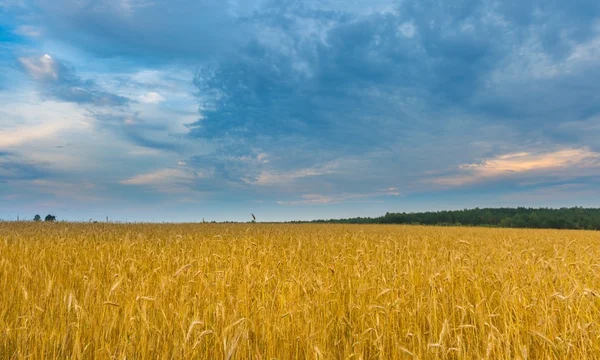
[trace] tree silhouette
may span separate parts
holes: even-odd
[[[40,222],[41,220],[41,216],[38,214],[36,214],[33,219],[35,222]]]
[[[45,218],[45,221],[48,222],[54,222],[56,220],[56,216],[50,215],[52,214],[48,214]]]

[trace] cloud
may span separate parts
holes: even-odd
[[[69,125],[65,123],[47,123],[45,124],[27,126],[22,126],[12,129],[5,129],[0,131],[0,148],[9,148],[19,146],[34,141],[47,138],[47,137],[52,136],[64,129]]]
[[[316,194],[307,194],[301,195],[299,200],[281,201],[276,202],[281,205],[317,205],[341,203],[352,202],[370,202],[375,201],[376,198],[380,198],[388,196],[400,196],[400,192],[395,192],[379,191],[381,192],[367,193],[334,194],[330,195]]]
[[[14,32],[18,35],[34,38],[38,38],[39,37],[43,34],[41,30],[38,27],[30,25],[21,25],[16,28]]]
[[[578,181],[599,174],[594,164],[600,145],[598,126],[600,71],[596,60],[600,51],[600,3],[589,0],[566,5],[560,0],[509,2],[438,1],[424,0],[353,2],[330,0],[287,1],[269,0],[206,2],[191,1],[23,0],[21,6],[8,6],[10,41],[21,41],[19,47],[10,48],[21,68],[37,85],[43,98],[59,99],[86,109],[95,133],[80,141],[91,141],[98,136],[120,148],[113,155],[126,158],[123,163],[105,162],[101,174],[140,183],[116,187],[138,201],[160,186],[210,192],[220,199],[262,200],[266,203],[333,203],[382,200],[391,202],[394,195],[427,194],[434,188],[440,199],[458,193],[471,195],[484,188],[491,193],[520,190],[525,182],[543,186],[550,181]],[[22,120],[23,132],[5,123],[0,138],[23,152],[48,128]],[[13,90],[27,88],[13,73],[1,81]],[[79,158],[82,163],[91,155],[109,150],[98,144]],[[36,50],[54,55],[29,57]],[[67,59],[84,72],[78,75]],[[26,38],[37,31],[38,38]]]
[[[59,79],[58,74],[58,67],[56,63],[50,55],[46,54],[38,58],[20,58],[19,60],[21,64],[25,69],[35,80],[42,81],[55,81]]]
[[[392,188],[383,189],[382,192],[387,195],[392,196],[401,196],[402,194],[399,190],[398,188],[390,187]]]
[[[335,173],[335,164],[329,164],[319,168],[309,168],[287,172],[262,171],[255,180],[250,180],[249,182],[256,185],[266,186],[281,185],[287,185],[298,179],[313,177]],[[256,158],[260,160],[261,154]]]
[[[92,113],[91,115],[94,120],[94,124],[100,129],[107,129],[113,132],[129,142],[138,146],[159,150],[172,151],[176,151],[183,147],[181,139],[168,133],[168,126],[165,124],[148,122],[141,118],[139,113]]]
[[[251,41],[234,56],[220,61],[215,68],[206,69],[198,74],[196,82],[206,101],[202,119],[196,125],[195,136],[210,138],[221,137],[241,138],[271,146],[272,137],[288,136],[316,146],[323,150],[335,149],[342,153],[360,153],[369,148],[386,146],[406,136],[410,128],[425,127],[438,120],[429,118],[432,105],[439,106],[446,96],[457,97],[471,85],[463,83],[477,76],[480,69],[474,57],[487,56],[487,44],[468,37],[455,39],[416,39],[398,39],[394,30],[407,21],[396,16],[378,13],[360,17],[343,17],[334,12],[315,12],[285,8],[281,15],[276,15],[266,24],[256,25],[261,34],[275,34],[281,40],[271,41],[267,38],[256,38]],[[446,56],[453,62],[462,54],[429,54],[424,47],[431,40],[439,41],[438,51],[463,46],[465,59],[455,71],[463,71],[462,80],[458,82],[449,78],[449,72],[441,58]],[[308,22],[321,31],[307,34],[301,30]],[[348,142],[349,137],[353,139],[352,146]],[[291,18],[291,26],[286,25]]]
[[[399,33],[403,36],[407,38],[412,38],[416,35],[417,31],[416,27],[413,23],[409,21],[401,24],[398,29]]]
[[[185,168],[166,168],[138,175],[132,177],[121,181],[120,183],[124,185],[137,186],[143,186],[150,187],[158,191],[171,193],[182,192],[188,192],[192,190],[195,182],[199,179],[209,176],[209,174],[204,173]]]
[[[34,0],[25,0],[29,15],[35,18],[48,36],[73,45],[104,58],[119,56],[133,57],[152,63],[177,59],[203,59],[224,52],[236,42],[236,38],[243,28],[233,16],[231,2],[182,0],[175,3],[163,0],[154,1],[140,0],[117,1],[109,0],[56,0],[52,1]]]
[[[164,169],[153,172],[145,174],[138,175],[126,180],[121,181],[122,184],[129,185],[152,185],[163,184],[171,182],[178,182],[182,181],[187,183],[196,177],[185,171],[177,169]]]
[[[6,152],[0,152],[0,183],[30,180],[42,178],[48,176],[52,173],[42,163],[26,160],[17,154]],[[2,186],[6,190],[7,184]]]
[[[317,204],[328,204],[334,202],[334,198],[330,196],[326,196],[318,194],[306,194],[301,196],[301,200],[289,201],[278,201],[278,204],[283,205],[296,205]]]
[[[353,181],[359,178],[376,187],[392,183],[394,178],[402,178],[403,185],[419,189],[419,172],[447,166],[456,162],[468,163],[475,158],[491,158],[515,148],[547,150],[572,145],[549,125],[540,129],[539,123],[558,124],[597,112],[595,97],[600,74],[587,57],[600,35],[593,13],[600,9],[597,4],[585,3],[568,10],[569,16],[586,18],[581,22],[556,18],[562,3],[553,0],[542,11],[529,3],[519,7],[495,6],[488,3],[431,3],[426,6],[417,1],[405,1],[388,11],[347,13],[340,9],[317,5],[295,6],[274,2],[245,19],[255,31],[235,55],[221,60],[197,73],[196,83],[203,102],[202,117],[192,128],[192,136],[218,142],[223,152],[241,154],[256,148],[271,154],[286,154],[256,176],[256,184],[293,183],[297,190],[300,179],[304,185],[311,180],[314,189],[335,183],[339,191],[359,191]],[[313,171],[329,163],[362,156],[361,172],[344,172],[345,178]],[[565,30],[564,38],[556,38],[554,45],[545,39]],[[499,134],[515,134],[511,141]],[[593,147],[589,140],[583,145]]]
[[[140,95],[138,98],[142,103],[153,104],[157,104],[162,102],[165,100],[163,96],[156,92],[150,92],[144,95]]]
[[[501,155],[478,163],[466,164],[460,166],[456,175],[434,178],[433,182],[441,185],[456,186],[461,186],[474,183],[511,177],[516,177],[531,174],[541,175],[558,172],[563,175],[572,176],[582,172],[576,170],[600,170],[600,154],[583,148],[581,149],[565,149],[552,152],[540,153],[533,153],[525,152]]]
[[[84,80],[77,76],[74,71],[61,62],[46,54],[39,57],[21,57],[17,60],[25,72],[38,82],[43,95],[64,101],[82,104],[91,104],[99,106],[121,106],[126,105],[129,101],[127,98],[110,93],[106,91],[94,81],[90,80]]]
[[[80,158],[80,163],[87,163],[82,152],[70,152],[63,148],[72,141],[93,144],[91,140],[87,138],[89,126],[86,122],[85,111],[81,109],[75,104],[51,100],[42,102],[35,92],[14,93],[10,92],[0,92],[0,103],[11,105],[0,109],[0,151],[7,151],[16,155],[20,156],[20,162],[43,163],[54,169],[72,165],[74,158]]]

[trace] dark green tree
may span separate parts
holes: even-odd
[[[33,219],[35,222],[40,222],[41,220],[41,216],[38,214],[36,214]]]
[[[45,221],[48,222],[54,222],[56,220],[56,216],[49,214],[45,217]]]
[[[361,218],[318,220],[313,222],[331,223],[384,224],[405,224],[438,225],[486,226],[493,227],[576,229],[600,230],[600,208],[583,208],[579,207],[554,209],[546,208],[520,208],[480,208],[448,211],[413,213],[387,213],[381,217],[371,218]]]

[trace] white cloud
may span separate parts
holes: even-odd
[[[306,194],[301,196],[301,200],[289,201],[279,201],[278,204],[283,205],[297,205],[318,204],[324,204],[333,203],[335,200],[335,198],[331,196],[326,196],[318,194]]]
[[[53,58],[50,55],[46,54],[40,57],[22,57],[18,59],[21,64],[32,77],[37,80],[49,80],[47,79],[58,80],[58,70],[57,65]]]
[[[572,53],[567,60],[568,62],[587,61],[596,61],[600,55],[600,26],[599,24],[596,36],[591,40],[589,42],[576,45]]]
[[[21,25],[16,28],[15,33],[18,35],[30,37],[35,37],[33,38],[40,37],[42,34],[42,30],[37,27],[29,25]]]
[[[164,97],[160,94],[156,92],[150,92],[145,95],[140,95],[138,98],[140,102],[148,104],[158,104],[164,101]]]
[[[381,191],[387,195],[392,196],[400,196],[403,194],[398,190],[400,189],[393,187],[389,187],[391,188],[388,188]]]
[[[155,70],[146,69],[132,73],[102,74],[87,74],[109,91],[131,99],[136,99],[128,105],[132,111],[139,114],[146,124],[162,126],[169,128],[162,134],[189,134],[189,125],[198,121],[201,116],[198,111],[198,99],[196,95],[197,91],[190,80],[195,74],[184,67],[171,66]]]
[[[367,202],[369,199],[378,198],[389,196],[399,196],[401,195],[396,188],[390,188],[375,192],[369,193],[350,193],[326,195],[320,194],[307,194],[301,195],[299,200],[283,201],[276,202],[281,205],[300,205],[323,204],[328,204],[348,202]],[[393,189],[391,193],[389,189]]]
[[[257,161],[263,163],[267,163],[269,162],[268,157],[269,157],[268,154],[264,153],[259,153],[256,157]]]
[[[412,21],[408,21],[410,22],[405,22],[398,27],[398,30],[399,34],[406,38],[412,38],[416,35],[417,31],[416,27]]]
[[[67,127],[67,124],[63,123],[50,123],[46,124],[42,124],[33,126],[21,126],[13,129],[5,130],[0,129],[0,148],[7,148],[19,146],[29,142],[47,138],[54,135]]]
[[[265,171],[261,172],[255,181],[248,181],[257,185],[278,185],[287,184],[301,178],[320,176],[334,173],[335,165],[328,165],[320,168],[307,168],[295,171],[287,172],[283,172]]]
[[[141,172],[160,166],[166,166],[180,160],[180,154],[169,154],[158,149],[137,146],[124,136],[97,126],[96,122],[90,118],[90,113],[86,108],[74,103],[51,100],[42,101],[34,90],[29,92],[21,91],[17,93],[0,92],[0,104],[12,104],[8,107],[0,107],[0,150],[7,150],[17,156],[24,163],[39,163],[55,171],[59,171],[72,179],[92,179],[102,182],[114,182],[127,176],[133,168]]]
[[[175,168],[166,168],[151,172],[137,175],[119,182],[124,185],[141,186],[148,186],[162,192],[185,192],[190,190],[190,186],[198,179],[210,176],[210,174],[189,169]]]
[[[476,163],[459,165],[458,174],[449,176],[435,178],[431,181],[440,185],[459,186],[494,179],[532,174],[540,175],[546,173],[568,175],[592,169],[600,169],[600,154],[585,148],[578,149],[565,149],[552,152],[538,153],[522,152],[502,155]]]
[[[123,123],[126,125],[135,125],[139,122],[138,121],[134,115],[129,115],[124,118]]]
[[[177,169],[161,169],[153,172],[137,175],[128,179],[121,181],[122,184],[129,185],[159,185],[173,183],[188,183],[192,181],[195,177],[192,173]]]
[[[82,109],[73,104],[49,100],[42,102],[35,93],[25,93],[15,94],[4,92],[0,94],[0,103],[12,105],[0,109],[0,148],[18,148],[24,145],[28,145],[29,153],[32,149],[31,145],[38,146],[42,144],[58,145],[64,132],[71,130],[87,128],[85,113]]]

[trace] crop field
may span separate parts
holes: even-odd
[[[471,359],[563,359],[600,358],[600,232],[370,225],[196,224],[134,224],[0,223],[0,359]]]

